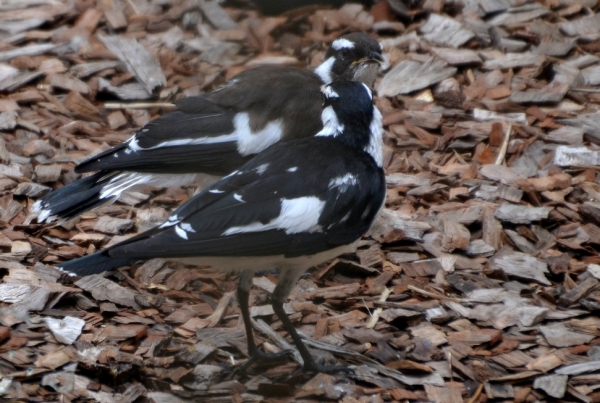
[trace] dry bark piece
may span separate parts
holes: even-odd
[[[531,279],[545,285],[551,285],[550,281],[544,275],[548,273],[547,264],[539,260],[532,256],[520,252],[516,252],[510,255],[505,255],[499,258],[494,259],[494,264],[504,271],[507,274],[517,277]]]
[[[45,322],[48,328],[56,339],[61,343],[69,345],[73,344],[80,335],[83,327],[85,325],[85,321],[81,319],[69,316],[62,320],[51,318],[46,318]]]
[[[400,212],[387,209],[383,209],[367,234],[382,244],[390,243],[405,239],[408,240],[421,240],[424,232],[430,229],[430,225],[424,222],[413,221],[407,216]]]
[[[50,79],[50,85],[57,88],[68,91],[74,91],[79,93],[88,94],[91,92],[89,86],[82,81],[78,79],[73,77],[69,77],[65,75],[57,74],[53,74]]]
[[[71,361],[71,357],[67,354],[61,349],[48,354],[42,357],[38,358],[34,364],[38,367],[48,368],[51,369],[55,369],[64,365]]]
[[[438,403],[451,403],[455,402],[462,401],[462,398],[460,390],[456,388],[440,387],[435,386],[431,385],[425,385],[425,389],[427,396],[428,400]]]
[[[469,246],[471,235],[468,229],[463,225],[455,221],[448,219],[443,219],[444,234],[442,242],[442,251],[446,253],[450,253],[457,249],[461,249],[466,250]]]
[[[556,354],[552,353],[550,354],[544,355],[537,358],[530,362],[526,367],[530,370],[537,370],[545,373],[561,365],[562,365],[562,361]]]
[[[450,46],[454,48],[457,48],[464,44],[475,36],[473,32],[467,29],[463,28],[462,24],[451,18],[437,14],[430,14],[430,15],[426,23],[421,27],[421,31],[424,35],[425,39],[440,46]]]
[[[61,172],[61,165],[55,164],[50,165],[38,165],[35,170],[36,175],[38,181],[43,183],[56,181],[59,179]]]
[[[567,386],[568,376],[564,375],[547,375],[535,379],[533,385],[534,388],[543,390],[547,394],[555,398],[563,398],[566,391]]]
[[[98,275],[93,275],[82,278],[74,284],[86,291],[90,292],[95,299],[102,301],[109,301],[121,305],[127,306],[137,310],[141,309],[136,301],[134,292]]]
[[[481,63],[481,59],[477,53],[471,50],[467,49],[459,49],[437,48],[432,48],[431,50],[435,55],[444,60],[449,64],[453,66],[462,65],[468,65],[477,64]]]
[[[95,231],[111,234],[119,234],[133,227],[135,221],[128,219],[122,219],[114,217],[102,216],[98,221],[94,227]]]
[[[378,86],[378,92],[380,96],[395,96],[401,94],[406,94],[428,87],[454,75],[456,73],[456,69],[452,67],[448,67],[447,64],[439,59],[431,58],[422,63],[406,60],[401,62],[386,74]]]
[[[555,371],[557,374],[566,375],[578,375],[584,373],[597,371],[600,367],[600,361],[590,361],[588,362],[574,364],[562,367]]]
[[[542,2],[494,1],[467,2],[459,15],[438,0],[407,6],[396,0],[380,2],[370,11],[357,4],[335,9],[302,11],[302,29],[294,22],[298,15],[268,17],[231,8],[224,10],[213,0],[176,3],[117,0],[101,8],[44,2],[0,8],[0,20],[8,33],[3,51],[16,56],[0,66],[0,84],[6,99],[0,101],[0,217],[4,224],[0,236],[0,298],[6,306],[0,312],[0,366],[4,368],[1,397],[10,400],[52,400],[47,391],[103,401],[132,401],[143,396],[151,401],[253,401],[267,398],[274,377],[295,371],[296,363],[275,364],[245,384],[219,381],[223,373],[205,366],[246,359],[246,339],[231,296],[219,297],[235,289],[236,277],[157,259],[139,267],[103,278],[122,287],[93,295],[55,282],[61,273],[32,263],[37,260],[53,263],[100,250],[156,223],[193,193],[193,189],[168,189],[157,194],[136,192],[122,197],[127,207],[115,205],[82,216],[80,221],[41,227],[26,217],[33,200],[49,188],[34,183],[42,180],[57,188],[77,179],[71,167],[85,158],[128,139],[139,128],[166,111],[165,103],[210,91],[241,70],[265,63],[320,64],[326,45],[346,31],[375,28],[371,35],[382,42],[386,65],[382,78],[402,64],[444,66],[425,71],[422,87],[437,81],[439,74],[457,65],[464,68],[428,89],[376,99],[386,130],[387,208],[377,230],[358,245],[358,258],[328,264],[300,280],[285,308],[300,332],[320,340],[307,342],[310,347],[358,363],[356,375],[366,389],[322,375],[297,388],[276,385],[293,400],[320,398],[351,403],[368,395],[370,400],[460,400],[472,392],[467,378],[482,385],[475,394],[501,400],[554,399],[551,384],[535,380],[545,376],[570,376],[563,392],[580,401],[596,400],[598,319],[592,314],[599,309],[600,187],[596,184],[600,120],[595,110],[599,72],[597,12],[595,0]],[[168,80],[157,95],[166,102],[116,106],[110,110],[101,102],[107,97],[150,98],[145,85],[92,34],[124,31],[128,40],[136,41],[158,60]],[[267,301],[278,276],[269,272],[255,279],[251,293],[252,313],[267,321],[256,324],[269,339],[260,348],[271,353],[290,346]],[[73,348],[55,341],[44,322],[35,321],[36,311],[55,318],[75,316],[86,323]],[[92,231],[102,217],[133,218],[138,227],[123,228],[124,236]],[[185,387],[165,394],[139,386],[140,376]],[[524,224],[495,214],[504,204],[528,210]],[[104,385],[107,364],[119,379],[132,379],[115,393]],[[554,208],[538,222],[529,217],[530,208]],[[410,90],[418,76],[394,83],[390,89]],[[417,332],[393,332],[405,321]],[[39,374],[48,388],[38,388]],[[413,387],[424,383],[441,389]],[[411,17],[426,12],[425,21]],[[325,304],[317,307],[307,296]],[[89,379],[77,375],[84,368]]]
[[[516,205],[509,203],[504,203],[496,210],[495,217],[503,221],[508,221],[515,224],[528,224],[534,221],[546,219],[553,208],[551,207],[528,207],[520,205]]]
[[[100,113],[98,109],[91,103],[84,98],[79,92],[75,91],[71,91],[64,99],[64,106],[76,115],[82,118],[98,122],[102,122],[102,119],[99,117]]]
[[[118,36],[107,36],[99,35],[98,37],[110,51],[114,53],[126,66],[129,72],[135,76],[149,94],[152,94],[156,87],[166,86],[167,82],[161,67],[157,60],[138,42],[134,39],[131,39]]]
[[[539,330],[543,335],[549,344],[556,347],[568,347],[588,343],[595,338],[594,336],[572,331],[563,324],[562,323],[558,323],[547,326],[540,326]]]
[[[27,197],[35,198],[43,196],[48,193],[52,189],[46,186],[31,182],[22,182],[14,189],[13,194],[16,195],[29,196]]]
[[[152,94],[147,92],[143,85],[139,83],[132,83],[124,84],[120,86],[114,86],[107,80],[100,78],[98,81],[98,87],[99,91],[106,91],[111,93],[117,96],[118,98],[126,100],[141,100],[150,99],[152,96]]]
[[[588,278],[583,281],[574,288],[568,292],[560,296],[558,301],[558,305],[565,307],[570,306],[577,302],[582,298],[589,292],[597,287],[599,283],[595,278]]]
[[[559,166],[575,166],[598,165],[600,162],[600,152],[590,150],[586,147],[575,147],[560,146],[556,149],[555,154],[554,163]]]

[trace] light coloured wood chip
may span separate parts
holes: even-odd
[[[378,92],[380,96],[395,96],[401,94],[407,94],[428,87],[454,75],[456,72],[456,68],[448,66],[444,61],[432,57],[423,63],[407,60],[400,62],[384,76],[378,87]]]
[[[535,379],[533,385],[534,388],[542,390],[549,395],[555,398],[562,398],[566,391],[567,386],[568,376],[564,375],[556,375],[552,375],[542,376]]]

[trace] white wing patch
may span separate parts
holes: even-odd
[[[232,135],[236,136],[238,146],[237,147],[239,153],[244,156],[259,153],[280,140],[283,135],[283,120],[279,119],[268,123],[264,128],[256,132],[252,132],[250,125],[250,119],[248,113],[236,113],[233,122],[235,130]]]
[[[332,42],[332,48],[339,50],[343,48],[353,49],[355,47],[354,43],[344,38],[340,38]]]
[[[324,84],[328,84],[332,82],[332,80],[331,71],[335,62],[335,58],[332,56],[325,61],[315,69],[315,74],[316,74],[320,77]]]
[[[128,140],[127,141],[128,145],[128,149],[130,149],[136,152],[143,150],[139,145],[136,137],[135,135]]]
[[[154,186],[158,187],[185,186],[193,182],[198,178],[199,174],[146,174],[142,173],[126,172],[116,176],[107,183],[102,189],[100,194],[100,198],[120,197],[123,192],[131,190],[137,186]]]
[[[177,215],[175,214],[170,216],[169,216],[168,220],[159,226],[159,228],[166,228],[174,225],[179,223],[179,220]]]
[[[338,188],[339,192],[346,192],[350,186],[354,186],[358,183],[357,179],[353,174],[348,173],[343,176],[338,177],[331,180],[328,185],[329,189]]]
[[[182,239],[188,240],[187,232],[181,228],[179,227],[181,226],[175,226],[175,231],[179,237],[184,238]]]
[[[261,152],[262,151],[280,140],[283,134],[283,120],[279,119],[268,123],[263,129],[256,132],[252,132],[249,125],[250,121],[248,113],[239,113],[234,116],[233,122],[234,126],[234,132],[217,136],[210,136],[195,138],[187,138],[170,140],[162,142],[152,147],[146,148],[139,147],[138,139],[134,136],[128,140],[128,146],[127,151],[131,152],[135,152],[173,146],[187,146],[213,144],[217,144],[231,142],[237,142],[238,151],[241,155],[245,156]],[[220,116],[217,114],[201,116],[205,118]]]
[[[260,232],[275,229],[279,229],[283,230],[288,234],[319,232],[323,230],[319,224],[319,219],[323,210],[326,202],[314,196],[308,196],[292,199],[281,199],[281,206],[280,215],[269,222],[265,224],[257,222],[242,226],[236,226],[228,229],[221,235],[226,236],[239,233]]]
[[[233,196],[234,199],[241,203],[245,203],[245,201],[243,200],[241,195],[236,193]]]
[[[215,189],[211,189],[207,192],[214,194],[220,194],[225,192],[223,190]]]
[[[268,168],[269,166],[268,162],[267,164],[263,164],[257,167],[256,170],[259,175],[262,175]]]
[[[180,225],[181,229],[182,229],[187,232],[191,232],[195,233],[196,231],[192,228],[191,224],[187,223],[181,223]]]
[[[292,168],[288,168],[287,171],[291,173],[296,172],[298,169],[298,167],[290,167]]]
[[[229,134],[218,136],[211,136],[196,138],[190,138],[171,140],[162,142],[152,147],[146,148],[142,148],[137,144],[137,139],[130,141],[128,147],[134,151],[149,150],[161,148],[165,147],[189,145],[218,144],[228,142],[232,142],[237,140],[237,133],[234,132]],[[219,116],[217,115],[209,115],[205,117],[215,116]]]

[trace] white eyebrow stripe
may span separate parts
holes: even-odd
[[[353,49],[354,47],[354,43],[353,43],[347,39],[343,38],[336,39],[338,40],[333,41],[332,46],[334,49],[339,50],[343,48]]]

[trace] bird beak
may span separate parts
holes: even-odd
[[[368,57],[366,57],[352,63],[354,65],[368,63],[376,63],[382,65],[385,61],[383,57],[380,53],[376,52],[371,52]]]

